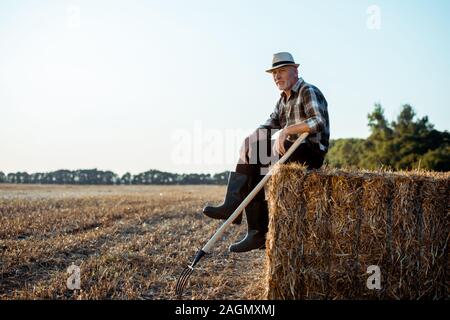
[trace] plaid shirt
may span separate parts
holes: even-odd
[[[327,108],[328,105],[326,99],[318,88],[305,82],[301,77],[293,87],[291,95],[287,102],[284,92],[281,93],[281,97],[278,101],[273,112],[270,117],[259,129],[281,129],[299,123],[305,123],[309,126],[311,130],[307,140],[313,144],[318,146],[323,151],[328,152],[330,130],[329,129],[329,120]],[[299,135],[289,135],[287,139],[292,142],[295,142]]]

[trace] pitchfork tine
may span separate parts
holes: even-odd
[[[182,294],[187,283],[189,278],[193,271],[193,267],[192,269],[191,266],[187,266],[183,271],[177,283],[176,289],[176,293],[179,299],[180,297],[181,299]]]
[[[206,253],[202,250],[199,250],[196,255],[194,260],[191,265],[189,265],[184,269],[179,278],[176,285],[176,294],[180,299],[187,283],[190,277],[194,270],[194,267],[199,261]]]

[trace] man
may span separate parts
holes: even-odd
[[[230,173],[225,199],[220,206],[207,206],[202,210],[206,216],[216,219],[227,219],[261,180],[264,175],[264,169],[267,164],[266,158],[268,150],[272,150],[271,156],[278,159],[291,147],[300,134],[308,132],[309,136],[293,153],[286,162],[296,161],[306,165],[308,169],[317,169],[322,166],[329,144],[329,122],[326,99],[318,88],[306,82],[298,76],[298,66],[290,53],[282,52],[274,54],[271,68],[265,71],[271,74],[276,85],[281,92],[281,96],[268,120],[245,139],[240,151],[240,158],[237,164],[235,172]],[[247,235],[243,240],[230,246],[229,251],[234,252],[245,252],[255,249],[265,249],[265,238],[268,228],[268,209],[263,188],[245,209],[248,227]],[[271,136],[275,130],[281,130],[277,139],[273,143]],[[241,224],[242,215],[239,215],[233,223]]]

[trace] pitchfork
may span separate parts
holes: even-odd
[[[210,239],[202,249],[198,250],[192,263],[185,268],[178,279],[175,292],[178,298],[180,299],[187,283],[194,270],[195,265],[199,262],[204,255],[211,252],[212,248],[216,242],[223,234],[229,226],[253,199],[263,187],[270,177],[273,172],[275,166],[272,166],[268,173],[247,196],[244,200],[227,220],[223,224]],[[280,164],[284,163],[297,148],[307,137],[309,133],[303,133],[287,151],[276,164],[280,163]]]

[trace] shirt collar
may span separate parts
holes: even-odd
[[[300,88],[304,81],[303,78],[300,77],[296,83],[294,85],[291,90],[295,92],[296,93],[298,92]],[[283,99],[284,101],[285,97],[285,93],[283,92],[281,92],[281,96]]]

